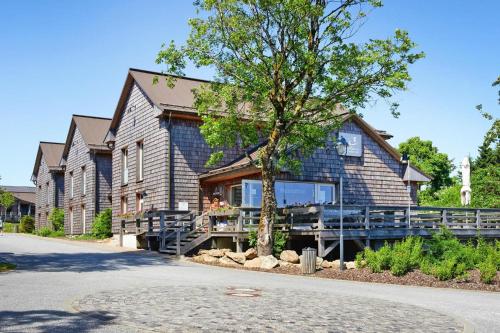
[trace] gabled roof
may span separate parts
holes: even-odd
[[[62,156],[64,159],[68,155],[76,128],[78,129],[86,145],[89,149],[103,150],[105,151],[110,150],[104,142],[107,133],[111,122],[111,118],[104,118],[91,116],[77,115],[73,115],[67,137]]]
[[[174,110],[188,112],[197,115],[197,112],[193,105],[194,99],[193,89],[197,88],[204,83],[209,83],[209,81],[187,77],[183,77],[172,75],[167,75],[162,73],[130,68],[116,108],[111,123],[110,129],[115,129],[118,125],[121,113],[126,103],[131,88],[134,82],[140,87],[155,106],[162,110]],[[169,88],[164,80],[168,77],[172,77],[176,79],[174,88]],[[154,77],[158,77],[158,82],[153,84]]]
[[[403,175],[403,180],[406,181],[410,180],[412,182],[428,182],[432,180],[432,177],[431,177],[427,175],[417,168],[410,164],[410,168],[405,168],[404,177]]]
[[[44,142],[40,142],[32,175],[32,179],[36,179],[39,169],[41,162],[42,157],[44,158],[45,162],[50,170],[60,170],[59,163],[61,159],[64,147],[64,143]]]
[[[36,196],[35,191],[36,193],[36,189],[35,187],[23,186],[0,186],[0,189],[12,193],[13,196],[20,201],[31,203],[35,203]]]

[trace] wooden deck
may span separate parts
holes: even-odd
[[[390,240],[401,239],[407,236],[414,235],[429,237],[442,227],[446,227],[460,238],[472,238],[479,235],[485,238],[500,238],[500,209],[482,209],[423,207],[410,207],[380,206],[343,206],[343,217],[344,240],[352,240],[361,247],[370,245],[371,240]],[[138,235],[143,234],[149,239],[156,237],[163,238],[163,244],[179,255],[182,246],[192,249],[190,242],[200,245],[200,240],[206,241],[211,238],[231,238],[236,244],[236,249],[241,251],[250,231],[257,228],[260,216],[260,209],[244,207],[207,212],[201,217],[194,212],[166,211],[152,212],[134,221],[122,221],[122,234],[128,231]],[[340,238],[340,212],[338,206],[317,205],[319,206],[285,208],[279,210],[274,228],[287,233],[292,240],[312,236],[318,245],[318,256],[326,256],[337,246]],[[166,242],[169,238],[171,243]]]

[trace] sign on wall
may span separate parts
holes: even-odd
[[[360,134],[349,133],[345,132],[339,132],[339,139],[343,137],[344,138],[345,138],[348,144],[347,149],[347,156],[361,157],[362,155],[363,148],[362,147],[362,138]]]

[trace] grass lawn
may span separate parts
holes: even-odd
[[[16,268],[16,265],[14,264],[2,262],[0,262],[0,272],[2,272],[12,270]]]

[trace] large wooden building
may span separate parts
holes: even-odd
[[[193,104],[194,100],[193,89],[207,82],[183,77],[177,77],[173,88],[167,87],[162,74],[130,68],[105,141],[113,148],[113,229],[116,234],[121,219],[132,216],[145,210],[181,210],[206,211],[215,198],[232,206],[259,207],[261,198],[261,188],[258,168],[252,160],[257,147],[247,152],[235,149],[226,152],[225,159],[218,167],[209,169],[204,166],[211,152],[199,130],[201,121]],[[338,199],[338,183],[341,172],[345,180],[345,201],[350,204],[377,205],[398,205],[415,204],[415,190],[418,183],[428,181],[428,177],[414,167],[408,172],[406,165],[400,162],[400,154],[385,141],[390,137],[387,133],[374,129],[362,119],[354,115],[344,114],[343,119],[344,123],[339,132],[333,133],[325,149],[319,149],[310,157],[303,160],[302,170],[299,175],[284,171],[279,175],[276,187],[278,206],[286,206],[310,203],[335,203]],[[343,136],[351,142],[349,153],[342,167],[333,142],[338,136]],[[411,181],[413,196],[408,194],[405,181]],[[154,77],[159,77],[159,83],[153,85]]]
[[[36,187],[36,204],[35,227],[37,229],[51,225],[48,220],[49,215],[54,208],[63,208],[64,198],[64,172],[60,164],[61,159],[64,147],[64,143],[44,142],[40,142],[31,179]]]
[[[64,170],[64,182],[65,186],[64,197],[65,221],[65,233],[73,235],[89,233],[95,216],[105,209],[111,207],[111,149],[103,142],[110,125],[110,119],[78,115],[73,115],[65,144],[63,147],[60,165]]]

